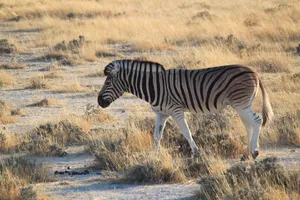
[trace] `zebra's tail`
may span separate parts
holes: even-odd
[[[263,121],[262,126],[265,126],[268,121],[272,121],[271,120],[274,114],[272,110],[271,103],[270,105],[269,97],[263,86],[262,82],[259,78],[259,85],[262,92],[263,100],[262,111]]]

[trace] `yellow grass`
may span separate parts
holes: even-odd
[[[29,83],[27,87],[27,88],[34,89],[47,89],[51,88],[51,87],[50,83],[46,80],[44,76],[40,76],[42,77],[32,78],[33,79],[29,80]]]
[[[0,117],[0,123],[5,124],[9,124],[16,123],[18,121],[15,117],[10,115],[5,115],[5,114],[1,116]]]
[[[0,195],[1,199],[13,199],[11,200],[20,199],[35,199],[37,195],[30,184],[34,183],[43,182],[47,182],[51,180],[48,170],[46,167],[41,164],[37,164],[31,161],[29,161],[21,157],[11,157],[5,160],[1,160],[0,165]],[[46,199],[42,196],[41,197],[42,199]]]
[[[90,91],[90,89],[78,83],[76,83],[69,85],[61,86],[55,89],[54,90],[54,91],[62,93],[71,93],[82,92],[86,92]]]
[[[44,76],[45,79],[55,79],[60,78],[60,79],[64,77],[62,75],[55,72],[52,73],[46,74]]]
[[[16,136],[14,134],[8,133],[4,130],[1,130],[0,133],[0,152],[2,153],[6,153],[14,150],[20,143],[20,142]]]
[[[63,40],[68,41],[75,39],[80,35],[84,35],[90,43],[82,49],[81,55],[84,59],[92,61],[96,59],[95,54],[98,49],[109,43],[125,43],[132,44],[133,50],[144,51],[161,51],[176,50],[178,45],[187,45],[191,43],[197,43],[201,44],[208,43],[214,44],[216,36],[225,38],[231,34],[248,45],[261,44],[262,48],[272,50],[269,46],[278,45],[289,47],[296,45],[295,40],[299,35],[299,24],[298,18],[300,8],[296,1],[289,1],[286,7],[278,5],[286,3],[282,1],[267,1],[263,3],[253,3],[242,0],[232,0],[223,5],[216,1],[190,2],[179,0],[162,2],[157,0],[149,2],[144,0],[137,3],[133,0],[123,2],[118,0],[114,1],[88,2],[77,0],[62,2],[57,0],[32,2],[28,0],[24,1],[14,0],[6,3],[0,14],[0,19],[9,19],[16,16],[23,16],[22,23],[15,24],[17,29],[40,29],[41,33],[37,37],[36,45],[54,46]],[[209,49],[205,51],[214,55],[203,62],[208,65],[212,62],[214,56],[218,56],[218,63],[223,64],[222,58],[229,62],[240,61],[232,57],[227,58],[226,54],[217,55],[221,51]],[[239,12],[230,12],[233,8],[237,8]],[[209,13],[204,15],[200,13]]]
[[[0,70],[0,87],[3,86],[5,86],[10,85],[15,83],[15,79],[7,72]]]
[[[15,123],[18,121],[13,115],[12,117],[11,110],[10,106],[6,103],[0,100],[0,123],[3,124],[8,124]]]
[[[219,65],[236,64],[243,64],[258,72],[269,95],[275,114],[274,123],[264,128],[260,137],[261,144],[276,144],[281,143],[299,145],[300,128],[299,117],[295,114],[300,104],[300,58],[296,52],[300,36],[300,5],[298,0],[285,1],[281,0],[260,1],[232,0],[224,2],[213,0],[194,1],[178,0],[154,0],[150,1],[142,0],[110,0],[94,1],[72,0],[67,1],[55,0],[12,0],[4,2],[0,12],[0,20],[6,21],[18,16],[22,17],[19,22],[9,22],[12,30],[39,30],[31,35],[28,43],[17,43],[24,48],[33,49],[43,47],[51,50],[40,57],[44,61],[50,61],[57,65],[75,65],[83,61],[98,61],[102,64],[121,58],[137,58],[150,60],[162,63],[167,68],[175,68],[198,69]],[[136,164],[143,164],[153,166],[165,166],[169,169],[177,169],[171,159],[175,155],[171,151],[177,151],[179,146],[186,141],[171,134],[177,131],[174,123],[166,127],[170,134],[166,134],[165,139],[172,138],[178,140],[173,143],[166,140],[162,141],[163,146],[168,148],[162,155],[152,155],[147,152],[152,147],[153,118],[151,124],[129,123],[126,134],[122,132],[118,136],[104,135],[95,138],[121,148],[120,152],[115,152],[107,146],[96,149],[98,156],[102,153],[109,157],[116,165],[114,169],[130,167]],[[220,125],[212,123],[213,127],[209,130],[203,128],[207,134],[203,135],[196,134],[199,128],[193,122],[190,126],[199,142],[202,136],[209,138],[211,132],[222,134],[226,132],[233,143],[238,140],[246,141],[246,131],[237,115],[231,114],[229,128],[225,130],[215,129]],[[75,117],[74,122],[87,132],[91,129],[93,124],[115,122],[115,118],[104,110],[99,110],[91,114],[87,114],[80,118]],[[75,79],[70,82],[65,82],[61,85],[56,84],[51,90],[59,92],[91,92],[90,88],[83,86],[86,84]],[[58,78],[65,73],[57,73],[62,67],[53,67],[45,70],[52,72],[41,78],[30,80],[31,88],[47,88],[52,78]],[[217,157],[208,158],[208,170],[213,174],[221,172],[229,166]],[[0,70],[0,86],[15,83],[14,79],[6,72]],[[290,197],[279,190],[271,188],[267,193],[269,199],[277,197],[284,199]],[[85,42],[80,47],[72,48],[69,42],[77,40],[80,35],[85,36]],[[141,111],[148,111],[148,107],[124,105],[124,109],[134,112]],[[261,95],[260,90],[254,105],[255,111],[261,112]],[[181,168],[188,168],[189,164],[184,162],[185,155],[175,159]],[[54,48],[64,40],[67,48],[58,50]],[[103,72],[98,70],[87,76],[103,76]],[[2,69],[9,70],[17,67],[0,65]],[[9,36],[8,40],[17,41],[16,36]],[[6,114],[3,120],[9,121],[10,114]],[[236,144],[239,152],[242,148],[240,144]],[[156,162],[158,159],[166,159],[162,163]],[[229,153],[240,154],[235,150]]]
[[[26,65],[24,65],[16,63],[7,63],[3,64],[0,64],[0,69],[21,69],[26,68]]]
[[[29,107],[34,106],[45,106],[43,107],[52,106],[62,106],[63,104],[63,102],[59,100],[51,98],[46,98],[48,99],[39,100],[36,102],[32,103],[28,105]]]

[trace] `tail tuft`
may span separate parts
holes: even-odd
[[[267,122],[270,122],[271,121],[273,116],[274,116],[274,113],[273,113],[271,105],[269,101],[269,97],[264,88],[261,80],[259,78],[259,85],[261,89],[263,98],[262,112],[263,120],[262,126],[265,126]]]

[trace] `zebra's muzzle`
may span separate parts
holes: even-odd
[[[105,108],[109,106],[110,105],[110,101],[103,99],[103,98],[100,94],[98,97],[98,104],[103,108]]]

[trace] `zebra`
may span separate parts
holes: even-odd
[[[115,60],[107,65],[104,69],[104,75],[107,77],[101,90],[98,96],[98,104],[103,108],[107,107],[126,92],[133,94],[149,103],[156,114],[153,148],[155,151],[159,151],[159,145],[165,125],[167,119],[171,116],[180,128],[183,135],[188,142],[194,156],[200,156],[199,148],[194,141],[184,115],[186,111],[205,114],[218,112],[229,105],[238,113],[247,132],[248,140],[247,149],[240,160],[247,160],[251,154],[254,160],[259,154],[259,145],[258,141],[262,126],[272,119],[273,114],[268,95],[264,88],[262,82],[256,73],[249,68],[241,65],[234,65],[220,66],[195,70],[179,69],[173,69],[165,70],[161,64],[150,61],[126,60]],[[263,101],[262,106],[262,118],[252,110],[252,105],[258,90],[259,87],[262,92]]]

